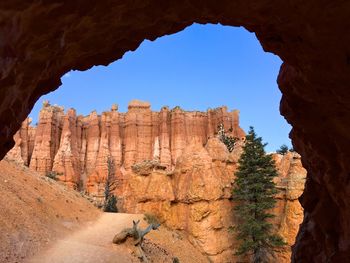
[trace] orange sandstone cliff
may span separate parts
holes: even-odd
[[[120,113],[117,106],[113,104],[111,111],[103,112],[100,116],[94,111],[88,116],[78,116],[73,108],[64,113],[63,107],[49,105],[48,101],[44,101],[37,127],[31,127],[28,119],[23,123],[21,128],[15,136],[16,145],[8,154],[8,158],[29,166],[33,170],[45,174],[52,171],[57,172],[59,179],[71,187],[77,189],[85,189],[90,193],[97,193],[98,182],[103,181],[107,174],[107,157],[112,158],[114,165],[116,177],[122,180],[126,170],[130,170],[133,164],[146,160],[156,160],[168,170],[174,168],[176,161],[181,155],[186,146],[190,143],[197,142],[204,145],[209,137],[214,135],[219,124],[223,123],[227,129],[232,129],[231,135],[244,139],[245,133],[239,126],[239,114],[237,110],[229,112],[225,106],[204,112],[193,111],[188,112],[176,107],[170,111],[168,107],[163,107],[160,112],[152,111],[149,103],[135,100],[130,102],[126,113]]]
[[[186,147],[177,162],[173,171],[169,172],[163,170],[149,162],[143,162],[135,165],[133,171],[127,174],[127,178],[122,198],[123,202],[123,209],[132,213],[150,213],[155,215],[171,228],[185,231],[190,241],[213,262],[245,262],[243,258],[233,256],[237,242],[230,228],[236,224],[234,214],[234,203],[230,200],[234,174],[241,151],[241,147],[236,147],[234,151],[229,154],[225,145],[216,138],[210,138],[205,146],[198,143],[191,144]],[[273,154],[279,173],[276,182],[279,192],[274,213],[276,217],[272,220],[276,230],[289,245],[277,252],[270,262],[283,263],[290,262],[291,251],[290,247],[294,242],[299,226],[303,219],[303,211],[298,199],[303,190],[307,171],[301,165],[300,156],[296,153],[290,153],[283,155]]]
[[[78,116],[73,108],[64,113],[63,107],[51,106],[48,102],[44,102],[36,129],[30,126],[30,120],[26,120],[15,136],[16,145],[8,154],[8,158],[25,165],[43,174],[53,171],[57,173],[58,179],[71,188],[85,191],[98,202],[103,198],[105,182],[108,171],[107,158],[113,159],[113,171],[117,184],[116,194],[118,198],[118,208],[122,211],[133,213],[145,213],[154,214],[170,228],[184,231],[192,243],[213,262],[235,262],[243,260],[234,256],[236,242],[234,236],[229,230],[235,223],[231,190],[235,172],[244,141],[245,133],[239,126],[239,114],[237,110],[229,112],[226,107],[200,112],[196,111],[188,112],[176,107],[171,110],[164,106],[159,112],[151,111],[149,102],[131,101],[127,113],[119,113],[116,104],[110,110],[99,115],[94,111],[88,116]],[[290,247],[293,243],[298,229],[303,217],[303,212],[298,200],[304,188],[306,173],[301,164],[300,157],[296,152],[283,155],[273,154],[280,174],[276,181],[279,191],[275,213],[274,224],[277,230],[289,245],[276,254],[273,262],[290,262]],[[217,127],[222,122],[231,135],[240,139],[231,154],[215,135]]]

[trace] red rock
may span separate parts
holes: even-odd
[[[57,152],[60,142],[61,131],[62,125],[62,118],[64,114],[62,107],[55,106],[51,106],[46,100],[43,104],[43,107],[40,113],[38,125],[36,128],[33,151],[31,155],[30,163],[29,167],[34,170],[44,174],[47,172],[52,170],[53,163],[55,155]]]
[[[228,228],[235,225],[233,208],[235,204],[230,200],[234,176],[234,172],[237,168],[237,161],[242,151],[240,143],[232,153],[228,152],[225,145],[215,138],[210,138],[204,148],[200,143],[195,141],[183,150],[175,165],[175,169],[171,173],[159,169],[151,162],[145,162],[137,164],[137,168],[126,174],[124,194],[119,197],[123,200],[123,209],[128,212],[135,213],[152,213],[156,215],[167,225],[171,228],[186,231],[191,242],[195,246],[213,262],[236,262],[244,259],[234,256],[234,249],[237,243],[234,236]],[[303,219],[303,211],[297,199],[302,193],[306,175],[306,170],[302,168],[299,154],[289,152],[286,156],[274,155],[279,171],[279,176],[276,180],[278,187],[281,191],[277,198],[278,203],[274,211],[277,215],[273,222],[277,230],[290,246],[278,252],[272,260],[274,262],[290,262],[291,252],[290,247],[293,243],[299,226]]]
[[[63,118],[63,126],[61,136],[59,143],[60,146],[55,155],[53,164],[52,171],[56,171],[59,176],[58,179],[64,182],[72,188],[77,189],[80,181],[80,173],[81,169],[80,165],[79,156],[78,140],[77,131],[77,120],[75,110],[69,109],[67,113]]]
[[[18,131],[14,136],[15,146],[6,154],[5,158],[8,160],[13,161],[21,165],[24,165],[24,161],[23,156],[22,149],[21,145],[23,144],[21,137],[20,131]]]
[[[7,153],[6,157],[10,160],[12,160],[20,164],[22,164],[28,166],[31,159],[32,152],[33,152],[36,127],[30,126],[32,120],[30,118],[26,118],[21,127],[19,131],[15,134],[14,138],[15,142],[15,146]]]
[[[124,135],[125,155],[124,168],[129,169],[135,163],[140,162],[143,160],[147,160],[152,159],[152,154],[154,139],[152,135],[152,112],[150,108],[150,104],[145,102],[134,100],[129,103],[128,107],[128,111],[125,115],[125,126]]]
[[[173,169],[177,160],[182,154],[187,145],[195,143],[202,145],[206,143],[208,138],[216,133],[217,125],[224,120],[227,127],[232,128],[232,135],[244,137],[244,131],[239,127],[237,111],[228,112],[226,107],[216,109],[206,112],[187,112],[177,108],[170,111],[167,107],[163,107],[159,113],[151,111],[149,103],[135,100],[130,102],[127,113],[119,113],[117,106],[113,105],[111,111],[98,115],[94,110],[88,117],[77,116],[72,108],[64,115],[63,109],[57,106],[52,106],[45,102],[39,118],[38,127],[29,127],[29,122],[25,121],[16,138],[18,142],[9,155],[20,162],[28,165],[33,169],[44,174],[50,171],[55,171],[60,175],[59,179],[73,187],[87,190],[90,194],[102,196],[104,181],[107,175],[107,158],[111,158],[114,163],[114,174],[121,183],[124,179],[123,174],[135,164],[147,160],[156,160],[168,170]],[[32,140],[35,133],[34,143]]]

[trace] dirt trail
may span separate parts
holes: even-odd
[[[72,234],[63,239],[58,241],[50,248],[44,252],[40,253],[28,261],[32,263],[97,263],[101,262],[106,263],[112,262],[127,263],[134,261],[131,255],[121,248],[115,245],[111,242],[115,234],[126,227],[132,227],[132,220],[140,219],[144,216],[140,215],[117,213],[104,213],[98,220],[87,227]]]
[[[120,245],[116,245],[112,243],[114,235],[123,229],[128,227],[132,227],[132,220],[136,220],[141,219],[140,227],[144,227],[148,224],[143,220],[144,215],[136,214],[110,213],[103,213],[100,218],[83,229],[77,231],[56,242],[48,249],[39,253],[25,262],[31,263],[127,263],[140,263],[139,259],[133,255],[133,243],[131,242]],[[184,235],[176,231],[172,231],[162,226],[159,231],[151,231],[145,240],[143,246],[149,262],[158,263],[172,263],[174,258],[178,258],[181,263],[208,263],[208,259],[192,246]]]
[[[54,243],[57,239],[65,237],[73,231],[77,230],[89,222],[95,222],[101,214],[101,212],[77,192],[73,190],[68,189],[63,185],[57,182],[30,170],[29,168],[3,159],[0,163],[0,191],[1,195],[0,202],[0,262],[13,263],[23,262],[27,258],[37,253],[45,247],[49,246]]]
[[[4,160],[0,162],[0,193],[7,198],[0,198],[1,211],[0,216],[0,262],[15,263],[23,262],[40,263],[74,263],[105,262],[130,263],[139,262],[139,259],[132,255],[134,248],[132,241],[122,245],[115,245],[111,243],[115,234],[127,227],[132,227],[132,220],[144,218],[142,215],[115,213],[102,213],[77,192],[69,189],[55,181],[42,176],[23,166]],[[151,231],[147,236],[143,245],[146,255],[150,262],[171,262],[177,257],[181,263],[207,263],[208,261],[188,240],[185,233],[161,226],[159,231]],[[140,227],[144,228],[148,224],[141,219]]]

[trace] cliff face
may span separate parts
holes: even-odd
[[[238,145],[232,153],[228,152],[225,145],[216,138],[210,138],[205,146],[199,143],[193,143],[187,146],[178,160],[173,171],[168,172],[151,163],[143,162],[134,166],[133,172],[127,173],[122,199],[123,203],[123,210],[133,213],[150,213],[155,215],[171,228],[185,231],[188,235],[189,240],[204,254],[208,256],[212,262],[239,262],[245,259],[234,256],[234,249],[238,246],[234,235],[228,229],[236,224],[234,214],[234,203],[230,200],[234,175],[242,148]],[[294,244],[296,234],[303,219],[303,210],[298,200],[303,190],[307,171],[301,165],[300,156],[296,153],[289,153],[285,155],[274,154],[274,158],[280,175],[276,178],[276,186],[280,189],[277,199],[277,203],[273,212],[276,216],[273,220],[276,230],[289,245],[277,252],[271,262],[290,262],[291,252],[291,245]]]
[[[304,216],[303,209],[298,199],[303,194],[306,178],[307,171],[302,167],[301,158],[299,154],[290,152],[285,155],[274,154],[273,156],[278,170],[279,176],[275,180],[278,189],[280,190],[276,196],[277,202],[273,212],[276,216],[273,220],[278,232],[284,239],[288,246],[284,249],[281,250],[276,253],[276,262],[291,262],[291,251],[290,246],[294,245],[296,236],[299,230],[299,227],[303,220]]]
[[[32,120],[28,117],[22,124],[20,130],[14,135],[15,145],[7,154],[7,157],[12,160],[17,162],[17,163],[29,166],[29,162],[30,162],[33,151],[34,145],[34,140],[36,131],[35,127],[30,126]]]
[[[205,112],[186,112],[177,107],[171,110],[164,106],[159,113],[151,111],[149,103],[135,100],[130,102],[126,113],[119,113],[116,105],[113,105],[111,111],[104,112],[99,116],[95,111],[85,117],[76,115],[75,110],[69,109],[65,114],[62,107],[52,106],[47,102],[43,102],[43,107],[40,113],[38,125],[35,129],[29,125],[29,120],[25,121],[15,136],[16,146],[9,152],[8,157],[29,166],[30,168],[43,174],[52,171],[56,172],[59,179],[73,188],[85,189],[92,194],[100,194],[100,186],[107,174],[107,157],[112,158],[114,165],[114,172],[117,178],[121,180],[125,171],[130,170],[133,164],[146,160],[156,160],[169,170],[174,167],[178,158],[188,144],[194,142],[204,145],[209,137],[214,135],[219,124],[223,123],[227,129],[232,128],[231,135],[241,138],[245,136],[244,131],[239,126],[239,118],[238,111],[228,112],[226,106]]]

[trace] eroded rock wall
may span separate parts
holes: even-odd
[[[225,145],[216,138],[210,138],[205,146],[195,142],[188,145],[177,160],[174,170],[170,172],[158,168],[155,163],[144,162],[136,165],[131,173],[127,173],[123,192],[120,196],[123,202],[123,210],[132,213],[145,213],[154,214],[167,225],[173,229],[181,230],[186,232],[190,241],[204,254],[208,256],[212,262],[240,262],[245,260],[234,255],[237,242],[233,233],[228,229],[236,224],[234,214],[234,203],[230,200],[234,175],[242,149],[238,143],[232,154],[228,152]],[[303,210],[298,200],[303,190],[307,171],[302,167],[300,157],[297,153],[289,153],[285,155],[274,154],[274,158],[278,167],[279,175],[276,179],[276,184],[280,191],[277,197],[277,203],[273,213],[277,216],[272,220],[275,227],[288,244],[285,248],[278,251],[272,261],[278,263],[286,263],[291,261],[291,247],[294,243],[296,235],[303,218]]]
[[[153,112],[149,103],[135,100],[130,102],[126,113],[119,113],[116,105],[113,105],[111,111],[103,112],[100,116],[94,111],[88,116],[77,116],[74,109],[69,109],[65,114],[62,107],[56,106],[51,106],[48,102],[44,102],[41,110],[37,127],[30,127],[28,119],[23,123],[21,128],[15,135],[16,146],[8,153],[8,158],[14,159],[18,162],[27,165],[32,169],[45,174],[52,171],[57,173],[57,178],[71,187],[77,189],[85,190],[92,195],[99,196],[103,194],[104,184],[108,171],[107,159],[111,158],[113,162],[113,172],[120,181],[124,180],[123,174],[135,164],[144,160],[156,160],[169,171],[174,167],[178,158],[189,143],[205,144],[208,138],[216,133],[218,124],[223,123],[227,129],[232,128],[231,135],[242,138],[246,135],[239,125],[239,118],[237,110],[229,112],[226,107],[219,108],[205,112],[187,112],[177,107],[172,110],[166,107],[162,108],[160,112]]]
[[[52,170],[54,159],[59,147],[60,143],[62,127],[62,123],[64,114],[63,108],[58,106],[52,106],[46,101],[44,101],[42,110],[40,112],[39,117],[39,121],[35,131],[33,151],[32,150],[29,166],[31,169],[39,172],[44,174],[47,172]]]

